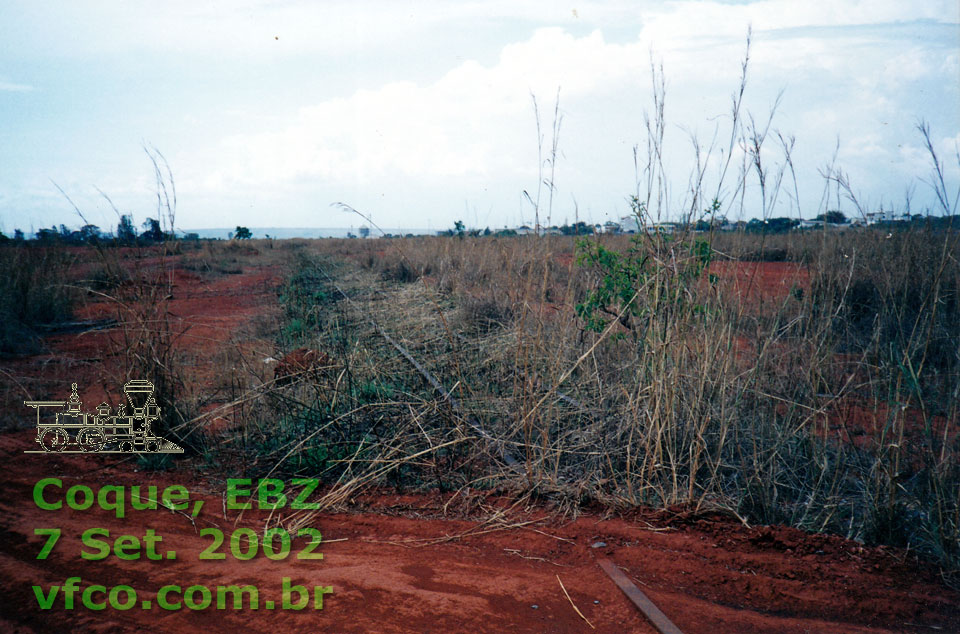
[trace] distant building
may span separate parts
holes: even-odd
[[[901,215],[897,215],[892,211],[887,211],[881,210],[877,212],[870,212],[865,214],[865,222],[862,224],[871,225],[882,223],[901,222],[909,222],[911,218],[910,214],[905,213]]]
[[[661,222],[650,225],[646,228],[649,233],[655,233],[672,234],[679,228],[679,224],[674,222]]]
[[[850,226],[859,226],[855,223],[851,223],[850,225],[827,222],[820,220],[799,220],[797,224],[791,228],[794,230],[818,230],[841,231]]]
[[[640,229],[640,221],[638,217],[633,215],[621,217],[620,222],[619,220],[620,231],[626,233],[637,233]]]
[[[718,228],[721,231],[734,231],[738,230],[738,225],[741,223],[732,223],[723,218],[723,221]]]

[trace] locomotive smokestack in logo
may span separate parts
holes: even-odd
[[[164,438],[154,435],[152,427],[160,419],[160,408],[153,395],[155,385],[145,380],[130,380],[123,387],[128,403],[121,403],[115,413],[111,413],[111,406],[105,402],[96,407],[96,413],[84,413],[81,409],[82,404],[77,391],[77,384],[73,382],[71,395],[67,401],[24,401],[24,405],[35,408],[37,416],[36,440],[43,450],[28,451],[27,453],[58,452],[77,453],[183,453],[183,448]],[[45,412],[45,407],[55,411]]]

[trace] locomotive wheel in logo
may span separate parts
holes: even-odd
[[[148,452],[157,452],[160,448],[160,444],[158,440],[148,440],[145,445],[145,450]]]
[[[59,452],[64,450],[69,441],[69,437],[65,430],[58,428],[52,428],[46,430],[42,435],[39,442],[45,451],[54,451]]]
[[[82,430],[78,435],[77,442],[82,450],[88,452],[95,452],[100,450],[105,443],[105,437],[102,431],[95,429]]]
[[[134,448],[133,441],[124,441],[120,443],[119,448],[121,452],[132,452]]]

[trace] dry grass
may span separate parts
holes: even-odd
[[[809,237],[811,290],[755,305],[722,281],[680,279],[682,257],[691,257],[681,241],[656,243],[652,273],[636,283],[638,305],[628,330],[612,317],[603,335],[586,331],[574,308],[597,281],[597,273],[571,263],[576,245],[570,238],[468,239],[419,238],[398,243],[322,241],[312,245],[322,271],[328,253],[339,257],[348,246],[361,267],[342,269],[336,278],[353,300],[323,305],[312,347],[335,352],[345,368],[336,385],[318,386],[344,413],[312,411],[329,443],[331,424],[352,448],[366,442],[367,475],[358,476],[356,454],[324,464],[343,483],[393,482],[399,486],[520,486],[571,510],[590,500],[614,508],[684,504],[726,509],[749,522],[782,523],[922,549],[948,563],[956,557],[958,388],[957,251],[955,234],[906,234],[888,240],[883,232],[863,231],[828,240]],[[391,334],[451,392],[494,439],[522,458],[519,470],[502,463],[483,440],[369,324],[370,319]],[[415,283],[386,283],[372,273],[400,263],[428,274]],[[866,309],[860,285],[875,284],[870,322],[855,318]],[[888,263],[880,266],[842,257],[852,251]],[[845,420],[839,412],[856,402],[862,420]],[[606,237],[603,243],[623,249],[625,237]],[[937,277],[927,275],[931,262],[943,264]],[[757,238],[741,234],[745,247]]]
[[[0,269],[3,273],[0,277],[0,355],[12,355],[36,352],[39,348],[39,337],[42,333],[42,326],[65,321],[70,317],[77,293],[63,283],[70,269],[81,258],[75,253],[53,247],[10,241],[0,244]]]

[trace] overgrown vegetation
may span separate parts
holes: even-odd
[[[545,499],[574,514],[586,502],[617,510],[642,506],[719,509],[750,523],[779,523],[914,549],[940,565],[948,582],[959,583],[960,543],[960,232],[946,221],[778,234],[792,223],[716,232],[718,214],[744,210],[748,182],[760,191],[759,225],[770,218],[792,169],[792,140],[777,134],[782,158],[770,166],[769,130],[740,113],[747,63],[733,98],[727,147],[700,151],[683,200],[674,202],[662,162],[666,129],[663,70],[653,69],[653,106],[646,118],[647,144],[636,148],[637,183],[629,199],[640,230],[634,235],[544,236],[479,235],[458,223],[450,237],[292,242],[285,246],[292,272],[277,296],[284,313],[276,344],[287,364],[282,382],[264,372],[229,369],[228,428],[203,428],[213,418],[178,409],[187,401],[177,343],[185,327],[170,320],[173,260],[161,255],[160,266],[120,267],[108,258],[94,288],[115,300],[125,374],[155,381],[181,441],[221,435],[221,450],[207,448],[209,460],[240,465],[246,475],[293,474],[324,478],[326,505],[341,503],[369,484],[456,490],[496,487]],[[552,215],[559,121],[555,119],[552,149],[538,167],[549,196],[526,195],[537,219]],[[957,208],[924,125],[940,217],[956,218]],[[3,311],[14,311],[20,287],[51,288],[38,262],[26,266],[17,283],[5,282]],[[241,255],[233,245],[182,257],[195,272],[226,272],[209,261]],[[844,175],[830,167],[824,177],[864,214]],[[707,191],[705,173],[712,152],[721,157],[719,181]],[[660,219],[680,215],[677,232],[664,233]],[[817,212],[826,221],[839,219],[824,200]],[[59,294],[52,293],[41,310],[57,311]],[[20,324],[43,320],[37,315],[18,315]]]
[[[662,163],[665,130],[662,71],[654,69],[654,96],[646,148],[637,147],[638,182],[631,200],[640,231],[634,236],[479,236],[458,230],[458,240],[439,238],[317,242],[300,265],[284,298],[295,343],[325,352],[335,363],[325,374],[311,376],[264,411],[256,451],[269,447],[269,468],[321,475],[334,484],[326,501],[341,501],[369,483],[456,488],[498,485],[545,497],[571,512],[587,501],[613,508],[647,506],[723,509],[749,523],[782,523],[814,531],[829,531],[867,542],[904,545],[936,560],[953,583],[960,568],[960,312],[960,236],[947,224],[910,222],[894,227],[827,229],[780,236],[761,231],[714,232],[712,218],[743,206],[749,180],[759,185],[762,218],[770,218],[784,183],[792,179],[791,140],[777,134],[783,158],[772,166],[765,146],[771,129],[740,113],[747,65],[732,102],[730,139],[716,191],[706,191],[704,173],[709,157],[699,153],[686,200],[674,204]],[[930,146],[939,213],[950,218],[957,210],[944,184],[942,165]],[[829,168],[824,176],[860,208],[844,175]],[[657,221],[680,208],[678,232],[662,233]],[[279,435],[266,424],[277,411],[285,412]],[[824,201],[818,212],[826,221],[839,219]],[[330,262],[353,261],[334,275]],[[527,197],[538,216],[540,197]],[[554,190],[552,158],[547,186]]]
[[[804,239],[807,259],[780,290],[765,288],[758,264],[723,260],[710,264],[711,253],[699,238],[604,236],[579,246],[571,238],[421,238],[389,246],[377,265],[433,270],[424,284],[388,284],[354,271],[354,300],[303,305],[318,329],[297,343],[326,351],[344,365],[313,388],[342,407],[309,419],[317,442],[374,452],[361,479],[357,458],[326,465],[324,471],[340,483],[348,463],[352,481],[450,487],[517,484],[570,510],[589,500],[615,509],[643,505],[725,509],[750,523],[779,523],[913,548],[956,571],[960,535],[958,390],[960,386],[960,321],[957,317],[958,234],[919,230],[888,239],[885,232],[866,229]],[[459,398],[465,412],[455,411],[366,321],[370,317],[409,348],[416,359]],[[456,459],[420,453],[454,440],[459,444]],[[761,250],[760,237],[740,234],[744,251]],[[518,456],[520,467],[509,467],[498,451],[504,446]],[[474,416],[489,439],[464,422]],[[321,242],[318,250],[339,249],[335,242]]]
[[[67,273],[76,258],[71,254],[59,249],[36,246],[20,241],[11,241],[0,245],[0,304],[0,354],[19,354],[34,352],[38,349],[38,339],[44,325],[50,325],[67,320],[70,316],[76,293],[64,284]]]

